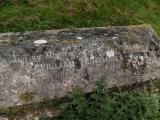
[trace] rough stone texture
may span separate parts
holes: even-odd
[[[91,91],[94,87],[95,81],[99,80],[103,76],[107,76],[107,83],[108,87],[126,85],[139,82],[157,79],[160,78],[160,57],[159,40],[152,28],[145,26],[130,26],[126,27],[111,27],[76,29],[56,30],[42,31],[19,33],[4,33],[0,34],[0,108],[21,105],[33,102],[36,102],[57,97],[62,97],[75,86],[79,85],[87,91]]]

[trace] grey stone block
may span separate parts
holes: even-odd
[[[87,92],[92,91],[95,86],[95,82],[99,80],[102,76],[106,76],[107,86],[108,88],[142,82],[143,81],[155,80],[160,78],[160,58],[159,39],[151,27],[145,26],[131,26],[123,27],[125,26],[117,27],[86,28],[80,29],[51,30],[19,33],[1,33],[0,36],[0,107],[8,107],[15,106],[42,101],[46,99],[51,99],[65,96],[67,92],[77,85],[82,87]]]

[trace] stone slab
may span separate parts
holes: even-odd
[[[91,91],[95,86],[95,81],[99,81],[102,76],[107,76],[107,84],[108,88],[116,86],[126,85],[144,81],[154,80],[160,78],[160,58],[159,39],[151,27],[144,25],[138,26],[122,26],[93,28],[73,29],[52,30],[17,33],[1,33],[0,36],[0,108],[3,108],[31,103],[64,96],[70,90],[77,85],[83,87],[85,91]]]

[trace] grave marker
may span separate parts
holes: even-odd
[[[154,80],[160,78],[160,58],[159,39],[151,28],[147,26],[131,26],[125,27],[110,27],[92,28],[76,29],[56,30],[42,31],[18,33],[1,33],[0,36],[0,107],[7,107],[20,105],[42,101],[45,99],[52,99],[56,97],[62,97],[75,86],[79,85],[87,91],[92,91],[95,85],[95,81],[99,80],[103,75],[107,76],[107,84],[108,88],[116,86],[126,85],[144,81]],[[29,98],[25,95],[27,94]]]

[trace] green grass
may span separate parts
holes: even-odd
[[[28,31],[33,30],[56,29],[62,28],[85,27],[94,27],[101,26],[118,25],[143,24],[141,23],[151,24],[158,34],[160,34],[160,11],[159,13],[160,7],[160,0],[4,0],[3,4],[1,4],[0,9],[0,32],[5,32]]]

